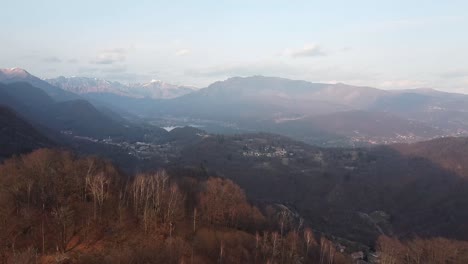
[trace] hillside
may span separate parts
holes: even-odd
[[[0,264],[468,264],[468,0],[440,1],[306,1],[230,1],[0,0],[0,220]]]
[[[0,105],[0,160],[15,155],[29,152],[35,149],[54,146],[55,144],[49,139],[40,133],[31,125],[25,121],[10,109]]]
[[[157,116],[161,118],[188,120],[188,123],[205,124],[209,122],[215,123],[229,131],[271,132],[293,137],[296,139],[322,146],[351,146],[363,144],[386,144],[402,142],[408,143],[420,140],[428,140],[438,136],[456,136],[468,134],[468,125],[466,119],[468,96],[423,89],[386,91],[368,87],[352,86],[339,83],[335,84],[316,83],[272,77],[254,76],[244,78],[236,77],[214,83],[193,93],[170,100],[163,100],[140,109],[143,116]],[[218,128],[215,132],[224,130]]]
[[[384,144],[403,142],[413,142],[430,139],[444,135],[445,131],[429,124],[415,120],[406,119],[394,114],[383,112],[357,111],[347,111],[301,118],[277,122],[273,125],[272,131],[280,131],[284,134],[299,138],[306,142],[312,135],[316,135],[316,130],[320,129],[321,134],[334,135],[348,139],[347,145],[361,145]]]
[[[258,262],[315,263],[321,259],[333,259],[333,263],[352,263],[349,254],[335,251],[333,242],[317,234],[296,219],[294,213],[280,206],[275,205],[259,208],[249,202],[241,188],[229,180],[213,177],[200,170],[174,169],[169,172],[162,170],[152,173],[135,175],[131,177],[122,174],[110,163],[96,158],[86,157],[78,158],[71,153],[42,149],[20,158],[10,159],[0,166],[0,221],[4,223],[0,227],[0,261],[11,263],[175,263],[253,263]]]
[[[441,138],[426,142],[419,142],[411,144],[403,144],[393,145],[392,147],[403,155],[408,156],[421,157],[431,161],[441,167],[453,172],[466,179],[468,178],[468,157],[466,154],[468,150],[468,138],[465,137],[455,138],[448,137],[450,138]]]
[[[223,114],[228,110],[236,108],[239,112],[237,118],[243,118],[243,106],[253,110],[271,110],[271,116],[264,112],[257,113],[251,112],[256,117],[270,118],[274,116],[279,117],[291,117],[290,115],[306,116],[331,113],[349,110],[368,110],[395,113],[406,113],[413,114],[427,111],[444,110],[463,111],[467,110],[466,104],[468,97],[461,94],[454,94],[422,89],[387,91],[369,87],[353,86],[339,83],[335,84],[317,83],[273,77],[254,76],[250,77],[234,77],[223,81],[219,81],[188,95],[166,102],[173,106],[180,106],[173,109],[181,114],[185,111],[185,115],[209,118],[207,108],[216,109]],[[221,102],[225,102],[226,111],[217,107]],[[154,107],[156,110],[167,111],[163,105]],[[201,107],[198,111],[196,107]]]
[[[256,120],[294,114],[299,114],[305,111],[311,113],[325,113],[338,110],[347,110],[346,106],[331,102],[324,101],[310,96],[328,85],[322,84],[315,84],[303,81],[298,81],[279,78],[256,76],[245,78],[236,77],[220,82],[216,82],[205,88],[192,93],[163,103],[154,107],[155,111],[164,114],[171,114],[184,115],[197,118],[230,121],[236,121],[250,119]]]
[[[78,93],[99,109],[105,109],[131,120],[145,119],[160,125],[168,122],[172,125],[183,126],[193,124],[205,127],[208,132],[229,134],[243,132],[270,132],[284,135],[316,145],[329,147],[358,146],[373,144],[409,143],[421,140],[427,140],[440,136],[462,136],[468,134],[467,111],[468,97],[460,94],[442,92],[430,89],[382,90],[370,87],[348,85],[340,83],[332,84],[311,82],[273,77],[253,76],[251,77],[235,77],[216,82],[203,89],[195,90],[158,81],[136,84],[124,84],[95,78],[77,77],[48,79],[47,81],[65,90]]]
[[[32,86],[28,83],[23,83],[0,84],[0,93],[4,94],[7,96],[0,100],[0,103],[8,106],[21,114],[30,122],[41,125],[56,131],[82,137],[89,137],[97,139],[101,139],[109,137],[130,140],[136,140],[144,138],[146,134],[158,136],[165,133],[165,131],[156,127],[150,129],[132,124],[121,118],[115,113],[101,112],[89,102],[82,99],[57,102],[40,89]]]
[[[50,84],[46,82],[31,74],[25,70],[20,68],[12,68],[8,69],[0,69],[0,83],[5,83],[7,84],[19,82],[25,82],[30,84],[35,87],[39,88],[48,94],[52,98],[57,101],[64,101],[76,99],[79,99],[80,97],[73,93],[64,90]]]
[[[45,149],[41,149],[27,155],[7,160],[0,167],[0,220],[3,224],[0,228],[0,261],[7,263],[103,263],[232,263],[318,263],[322,262],[339,264],[364,263],[364,259],[376,264],[391,258],[399,263],[412,264],[411,259],[419,259],[424,263],[451,263],[462,264],[468,258],[468,244],[463,241],[450,240],[445,238],[415,238],[411,240],[401,240],[384,234],[389,232],[389,222],[395,222],[396,217],[387,215],[385,211],[376,211],[369,214],[362,211],[357,214],[363,223],[356,223],[353,217],[342,218],[335,212],[336,221],[345,224],[349,232],[366,231],[366,225],[379,229],[378,238],[372,241],[374,250],[337,236],[333,225],[324,230],[320,224],[311,227],[310,214],[303,222],[301,205],[295,209],[293,204],[267,201],[252,203],[241,188],[232,181],[212,175],[203,168],[193,169],[178,167],[133,176],[123,175],[112,163],[93,157],[78,157],[68,152]],[[247,142],[264,144],[269,140],[293,144],[282,138],[265,135],[251,136]],[[327,221],[330,211],[322,209],[321,213],[312,215]],[[335,188],[334,195],[325,197],[329,204],[339,196],[340,188]],[[308,187],[308,192],[311,196],[323,186],[312,188]],[[218,143],[232,145],[220,138],[215,138]],[[433,219],[427,218],[424,225],[431,226]],[[271,186],[256,186],[257,189],[265,189]],[[404,200],[411,205],[415,200]],[[347,182],[356,180],[350,176]],[[316,203],[309,209],[314,210]],[[238,179],[245,177],[245,172]]]
[[[450,170],[424,156],[409,156],[401,154],[392,147],[378,147],[367,149],[325,149],[313,147],[281,137],[266,134],[236,136],[214,136],[186,149],[178,163],[198,167],[201,163],[206,169],[215,171],[239,184],[251,198],[260,201],[279,202],[288,204],[297,210],[313,226],[319,230],[369,245],[381,234],[394,235],[401,237],[422,236],[445,236],[463,239],[468,239],[468,231],[465,224],[468,214],[456,208],[468,208],[467,199],[468,183]],[[426,146],[423,152],[438,152],[436,141],[417,143]],[[454,142],[449,144],[444,143],[448,149],[464,147]],[[468,149],[452,150],[452,153],[466,153]],[[381,213],[382,219],[373,218]],[[448,156],[446,160],[452,160],[452,156]]]

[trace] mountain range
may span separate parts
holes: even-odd
[[[106,116],[115,124],[145,120],[157,126],[173,125],[177,126],[194,125],[202,127],[209,132],[235,133],[264,131],[286,135],[305,142],[323,146],[348,146],[413,142],[446,136],[468,135],[468,95],[442,92],[430,89],[382,90],[370,87],[345,85],[341,83],[333,84],[319,83],[264,76],[236,77],[214,83],[205,88],[197,89],[190,87],[173,85],[158,81],[136,84],[125,84],[93,78],[79,77],[60,77],[53,79],[42,80],[19,68],[0,70],[0,83],[26,82],[40,89],[57,102],[73,100],[85,100],[98,112],[95,117]],[[80,104],[75,103],[70,109],[84,106],[84,101]]]
[[[368,87],[358,87],[342,84],[321,84],[262,76],[229,79],[175,98],[161,99],[133,96],[112,91],[71,93],[31,75],[23,69],[3,70],[0,86],[0,160],[43,147],[70,149],[81,155],[96,155],[113,160],[122,170],[134,172],[149,171],[161,167],[180,172],[181,168],[190,168],[204,175],[215,175],[230,179],[241,186],[251,200],[258,204],[274,204],[288,209],[318,231],[350,244],[355,242],[365,246],[372,246],[379,235],[393,235],[405,239],[414,236],[441,236],[468,240],[467,218],[468,168],[465,154],[468,150],[467,137],[446,137],[452,135],[464,135],[468,111],[467,96],[424,89],[386,91]],[[205,132],[215,126],[231,129],[231,135]],[[162,126],[177,126],[170,133]],[[186,123],[193,127],[182,127]]]
[[[94,78],[80,77],[65,77],[61,76],[53,79],[45,79],[45,81],[55,86],[67,91],[82,95],[99,94],[113,94],[126,97],[137,98],[168,99],[178,97],[193,92],[196,88],[189,86],[182,86],[166,83],[159,80],[152,80],[147,83],[139,83],[123,84],[119,82]]]
[[[8,69],[0,69],[0,83],[4,83],[27,82],[33,86],[41,89],[45,92],[56,101],[64,101],[76,99],[81,98],[74,93],[66,91],[55,86],[50,84],[47,82],[31,74],[25,70],[20,68],[10,68]]]
[[[383,90],[367,87],[360,87],[341,84],[328,84],[314,83],[271,77],[255,76],[243,78],[237,77],[213,84],[208,87],[174,99],[162,101],[152,106],[146,114],[203,120],[216,120],[222,122],[228,122],[230,126],[247,131],[267,131],[284,134],[307,142],[316,144],[324,133],[345,137],[345,142],[352,145],[357,142],[368,143],[381,143],[410,142],[442,136],[466,135],[468,131],[467,115],[468,111],[468,96],[461,94],[453,94],[427,89],[399,90]],[[341,140],[333,139],[329,142],[344,142]]]

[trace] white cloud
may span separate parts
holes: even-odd
[[[325,53],[320,46],[315,44],[310,44],[312,45],[306,45],[302,48],[298,49],[286,49],[284,53],[285,55],[290,56],[294,58],[305,57],[314,57],[327,55]]]
[[[113,64],[115,63],[124,61],[126,58],[126,49],[116,48],[114,49],[105,50],[101,52],[100,52],[96,58],[91,61],[91,63],[96,64]]]
[[[190,50],[188,49],[181,49],[176,52],[176,56],[184,56],[190,54]]]

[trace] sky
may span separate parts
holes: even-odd
[[[446,91],[468,93],[468,1],[405,0],[303,1],[298,0],[280,1],[239,1],[183,1],[55,0],[0,0],[1,13],[0,68],[20,67],[41,78],[50,78],[62,75],[95,77],[124,82],[143,82],[157,79],[172,83],[204,87],[213,82],[235,76],[263,75],[330,83],[341,82],[349,84],[370,86],[384,89],[433,88]]]

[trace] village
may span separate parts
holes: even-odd
[[[113,139],[109,137],[102,140],[90,137],[75,135],[70,131],[61,131],[62,133],[73,138],[77,140],[87,141],[99,144],[103,144],[117,147],[125,151],[129,155],[131,155],[141,160],[148,160],[156,157],[162,161],[163,163],[167,163],[180,152],[182,146],[180,146],[175,142],[158,142],[154,143],[137,141],[136,142],[122,141],[118,141]]]

